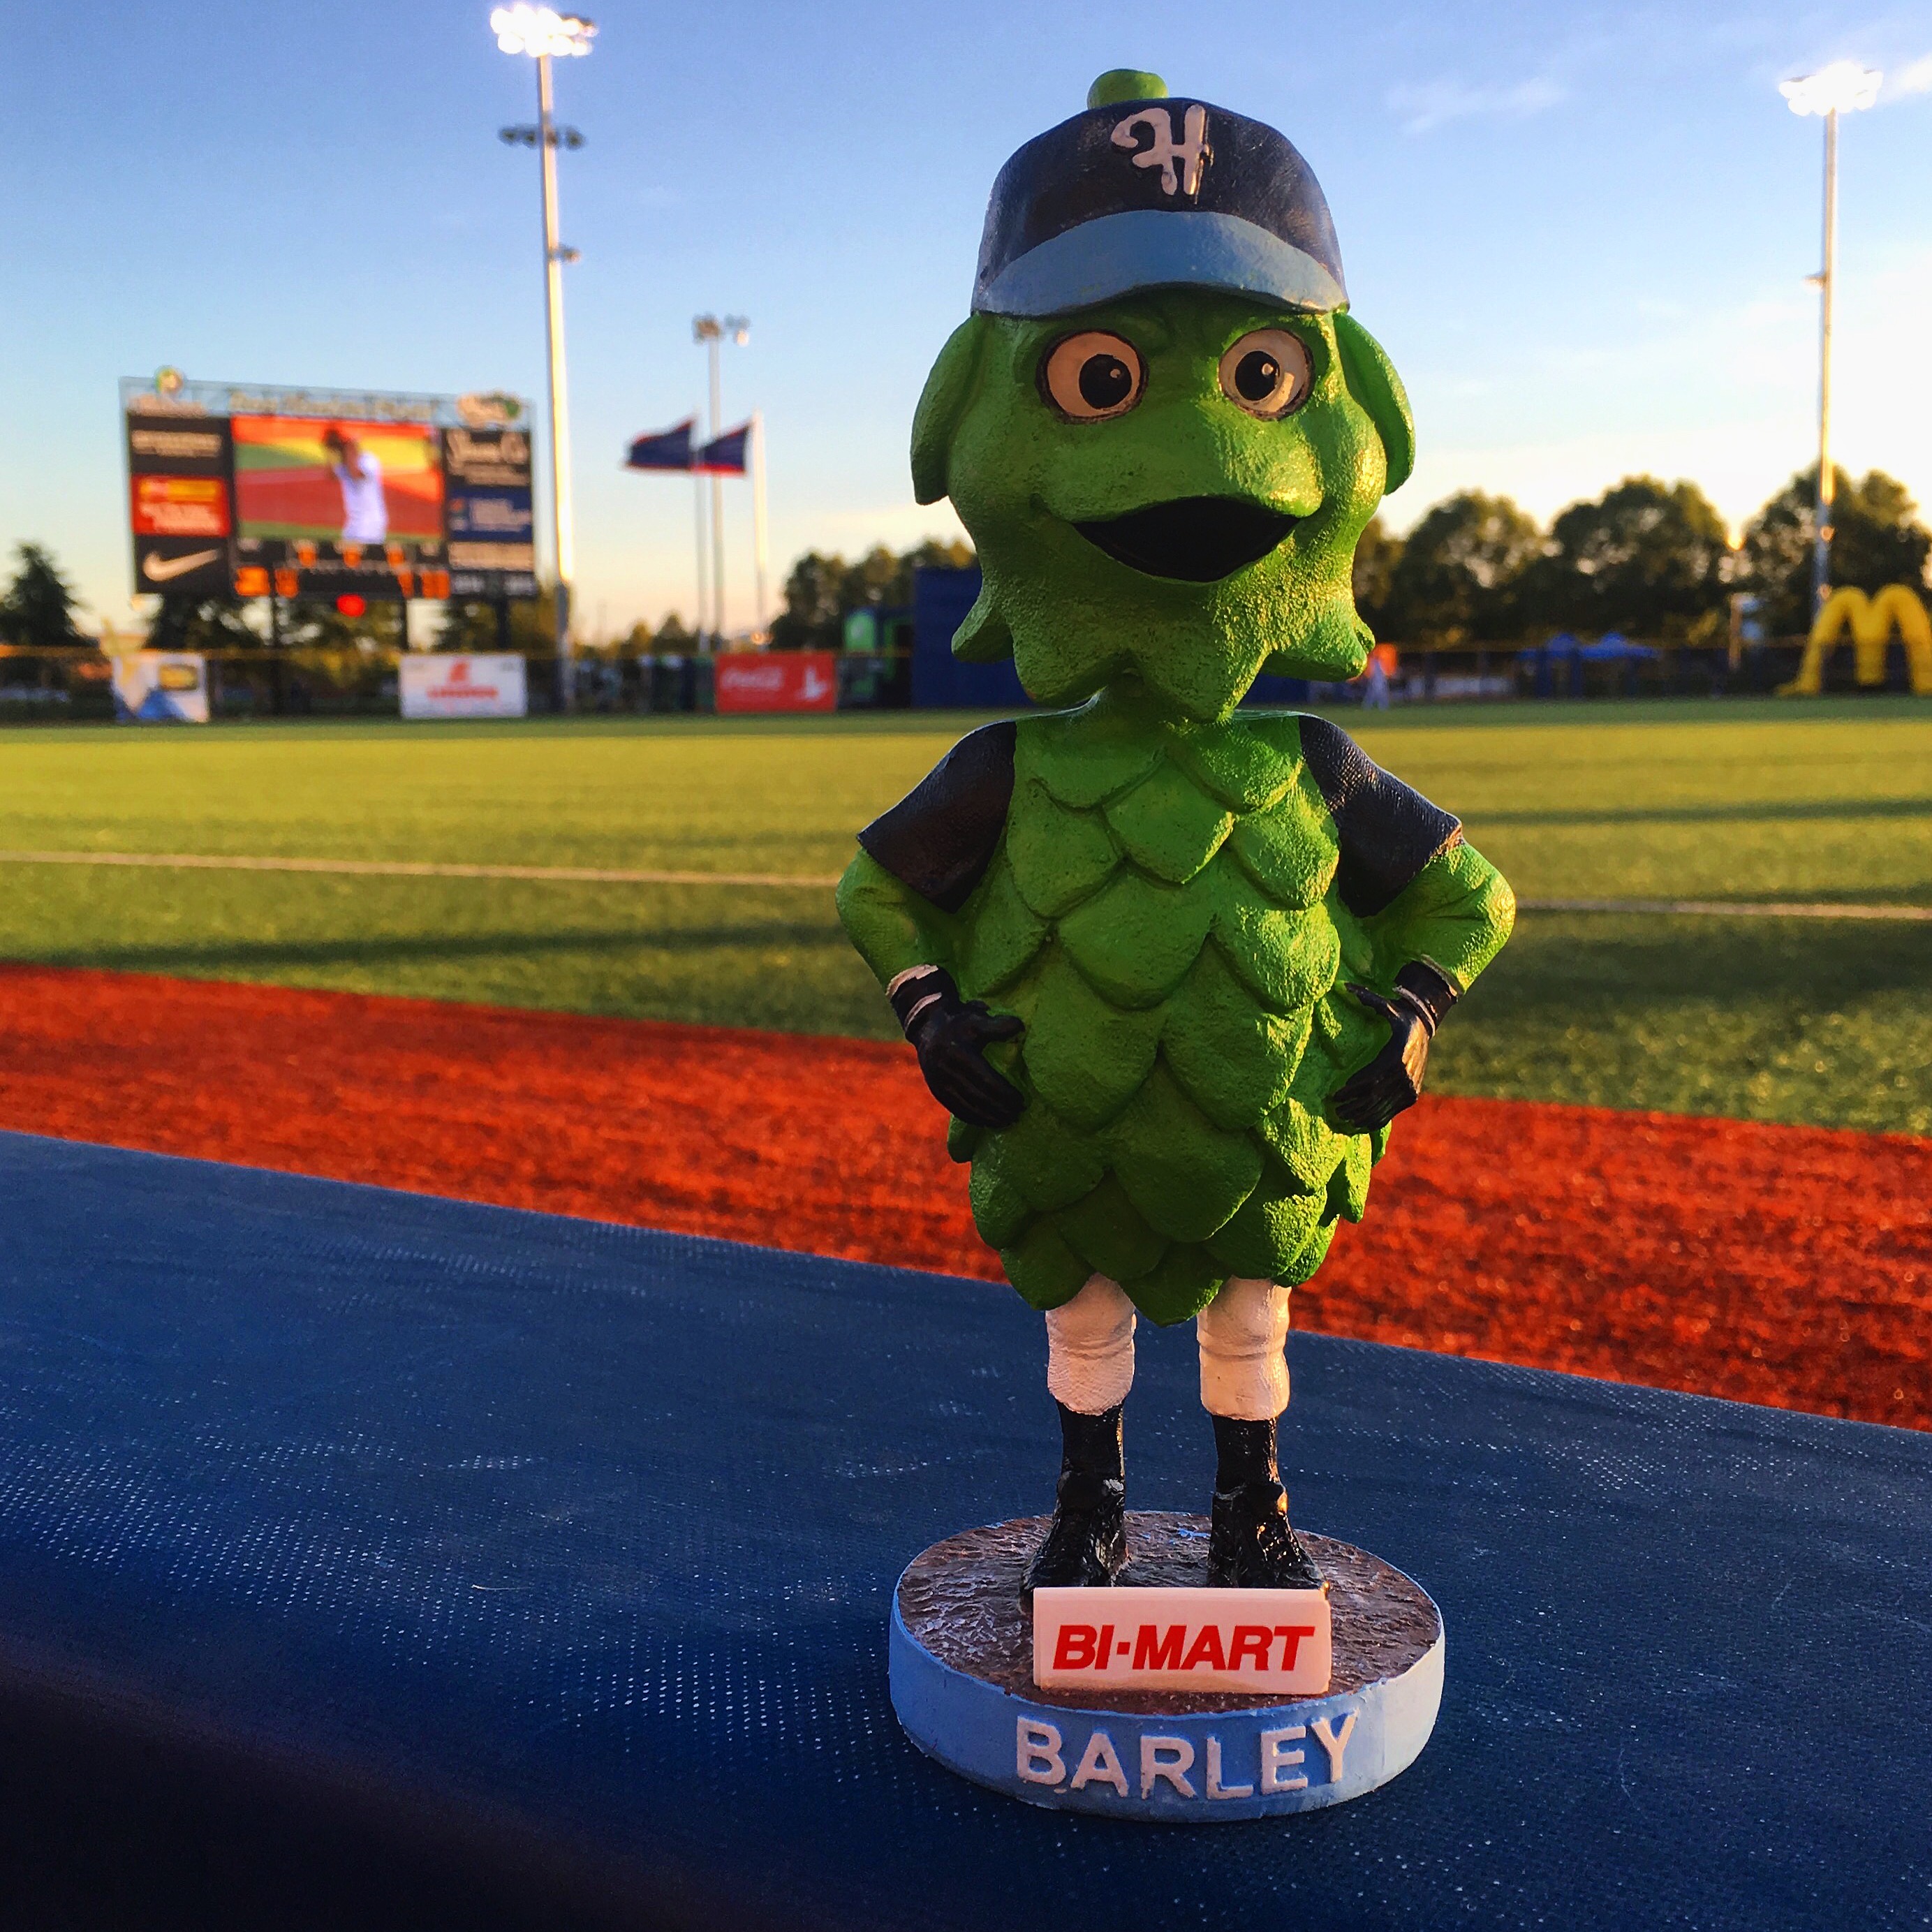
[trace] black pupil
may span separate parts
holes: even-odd
[[[1276,393],[1281,383],[1282,372],[1278,360],[1269,352],[1256,350],[1241,358],[1234,373],[1235,386],[1242,398],[1258,403],[1268,399]]]
[[[1082,398],[1090,406],[1099,410],[1116,408],[1127,400],[1132,392],[1133,374],[1121,358],[1102,352],[1090,356],[1081,365],[1077,382]]]

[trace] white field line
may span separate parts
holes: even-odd
[[[789,887],[829,890],[838,883],[836,876],[719,872],[248,856],[11,850],[0,850],[0,863],[99,866],[356,875],[512,880],[568,883]]]
[[[1932,908],[1892,904],[1647,899],[1520,899],[1520,909],[1540,912],[1669,915],[1932,922]]]
[[[362,876],[499,879],[543,882],[794,888],[826,891],[838,884],[836,875],[743,873],[226,855],[0,850],[0,863],[64,865],[286,872]],[[1932,922],[1932,908],[1912,905],[1631,898],[1523,898],[1518,909],[1531,912]]]

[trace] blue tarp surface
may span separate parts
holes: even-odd
[[[45,1767],[5,1760],[28,1710],[44,1744],[67,1714],[105,1761],[118,1730],[142,1738],[112,1768],[115,1814],[88,1825],[98,1862],[152,1810],[214,1838],[226,1805],[244,1844],[283,1790],[358,1792],[404,1838],[482,1820],[467,1869],[556,1847],[548,1923],[880,1928],[1922,1928],[1932,1912],[1932,1437],[1300,1334],[1284,1457],[1298,1521],[1372,1549],[1424,1582],[1446,1616],[1448,1688],[1436,1736],[1416,1766],[1382,1792],[1327,1813],[1209,1829],[1160,1829],[1034,1810],[955,1780],[905,1744],[886,1695],[888,1593],[904,1562],[943,1534],[1043,1506],[1055,1467],[1038,1318],[997,1286],[205,1164],[0,1135],[0,1793],[43,1807],[31,1855],[61,1852]],[[1211,1473],[1190,1334],[1147,1332],[1128,1417],[1132,1504],[1202,1508]],[[312,1798],[278,1812],[288,1847],[260,1881],[302,1894],[334,1853],[302,1838]],[[218,1891],[229,1866],[212,1855],[152,1880]],[[509,1923],[522,1894],[506,1879],[490,1906]]]

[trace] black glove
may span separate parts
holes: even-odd
[[[1441,1018],[1456,999],[1456,992],[1436,970],[1418,961],[1404,966],[1396,976],[1392,998],[1352,982],[1346,988],[1364,1006],[1388,1021],[1391,1037],[1370,1061],[1353,1074],[1331,1098],[1331,1112],[1348,1132],[1364,1132],[1387,1126],[1396,1114],[1413,1105],[1422,1092],[1430,1044]]]
[[[916,968],[895,980],[888,995],[905,1036],[916,1049],[922,1075],[933,1096],[956,1117],[974,1126],[989,1129],[1009,1128],[1018,1120],[1027,1104],[1023,1094],[986,1062],[982,1049],[990,1043],[1017,1038],[1024,1030],[1023,1022],[1015,1015],[993,1015],[983,1001],[963,1001],[952,975],[938,967]]]

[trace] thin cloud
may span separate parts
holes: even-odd
[[[1888,77],[1882,91],[1881,99],[1892,100],[1932,92],[1932,54],[1913,62]]]
[[[1524,118],[1552,107],[1568,98],[1568,89],[1552,79],[1542,76],[1508,85],[1469,86],[1456,79],[1446,78],[1419,85],[1403,85],[1390,91],[1388,104],[1402,120],[1403,132],[1418,135],[1457,120],[1478,118]]]
[[[1622,476],[1640,472],[1694,479],[1736,526],[1816,454],[1816,297],[1794,290],[1696,311],[1678,326],[1623,336],[1616,344],[1517,345],[1487,397],[1472,387],[1462,364],[1432,368],[1420,358],[1404,370],[1424,428],[1415,478],[1383,510],[1387,526],[1402,530],[1450,490],[1474,487],[1510,496],[1540,518],[1602,492]],[[1841,295],[1834,445],[1843,466],[1855,475],[1876,466],[1900,478],[1920,501],[1932,500],[1932,394],[1902,378],[1920,359],[1924,315],[1932,304],[1932,243],[1900,253],[1848,280]]]

